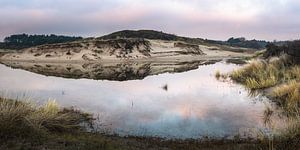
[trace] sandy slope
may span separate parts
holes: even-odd
[[[5,54],[1,57],[1,61],[24,61],[47,62],[77,62],[88,61],[107,62],[130,61],[190,61],[197,60],[216,59],[234,57],[242,57],[252,55],[249,53],[241,53],[223,50],[222,47],[214,46],[188,44],[183,42],[175,41],[149,40],[139,39],[126,39],[104,40],[90,39],[92,40],[86,40],[74,42],[57,44],[45,45],[29,48],[17,53],[17,52]]]

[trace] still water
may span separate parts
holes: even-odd
[[[214,74],[217,70],[226,73],[241,66],[233,64],[227,64],[223,62],[207,65],[202,65],[197,69],[179,73],[165,73],[157,75],[148,76],[141,80],[116,81],[84,79],[69,79],[58,77],[46,76],[19,69],[13,69],[0,64],[0,87],[1,95],[7,97],[21,97],[24,95],[41,104],[46,102],[49,98],[54,99],[62,106],[74,106],[84,111],[96,114],[100,120],[100,130],[109,134],[118,134],[122,136],[146,136],[168,138],[181,138],[179,139],[210,137],[211,138],[231,138],[239,134],[241,136],[253,136],[253,131],[263,130],[264,131],[268,130],[263,123],[263,113],[266,107],[272,105],[264,96],[249,97],[248,93],[242,86],[229,81],[223,82],[215,79]]]

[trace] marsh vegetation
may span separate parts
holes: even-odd
[[[266,138],[270,143],[271,148],[278,149],[284,148],[287,149],[293,149],[300,146],[300,66],[290,57],[292,56],[284,55],[280,57],[273,57],[266,59],[260,59],[252,60],[250,63],[239,69],[237,69],[230,73],[225,75],[228,75],[232,80],[242,84],[251,91],[258,91],[261,93],[263,93],[278,105],[283,111],[281,115],[287,117],[285,121],[287,125],[286,128],[280,131],[280,134],[274,135],[270,138]],[[272,110],[267,107],[264,114],[265,118],[270,118],[273,114]],[[224,75],[219,72],[216,72],[216,78],[220,78]],[[275,144],[272,142],[276,141]],[[272,123],[269,125],[272,126]]]
[[[248,88],[252,90],[256,90],[269,89],[268,96],[274,99],[279,100],[278,102],[287,107],[299,108],[300,96],[299,90],[300,84],[299,85],[300,77],[300,66],[296,64],[291,61],[288,56],[283,56],[279,58],[272,58],[268,60],[254,60],[249,64],[242,68],[234,71],[229,75],[233,80],[243,84]]]
[[[92,128],[92,124],[94,120],[93,116],[90,114],[84,113],[73,108],[61,108],[54,100],[50,100],[45,104],[41,106],[26,100],[21,101],[4,98],[0,98],[0,145],[0,149],[45,149],[78,148],[89,148],[91,142],[93,148],[97,148],[105,147],[105,143],[100,139],[93,138],[93,134],[86,135],[85,132],[90,128]]]

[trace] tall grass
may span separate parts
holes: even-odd
[[[300,107],[300,84],[298,81],[294,80],[293,80],[289,82],[278,86],[274,88],[271,92],[270,96],[274,99],[279,100],[280,104],[282,104],[289,112],[293,111],[297,111]]]
[[[286,110],[290,111],[294,109],[299,109],[300,105],[300,66],[293,63],[287,56],[283,56],[279,58],[272,58],[267,61],[265,60],[257,60],[253,61],[249,64],[240,69],[233,71],[230,75],[231,79],[235,81],[245,85],[248,89],[253,90],[271,88],[270,90],[269,96],[274,99],[287,108]]]
[[[298,65],[294,65],[287,56],[283,56],[280,58],[273,58],[268,61],[264,60],[255,60],[241,69],[233,71],[230,75],[231,78],[236,81],[243,84],[248,88],[254,90],[258,89],[262,89],[272,87],[281,83],[284,83],[293,80],[299,81],[300,79],[300,68]]]
[[[249,88],[250,89],[260,89],[270,87],[276,85],[280,80],[280,70],[278,66],[274,64],[269,64],[264,61],[254,61],[252,62],[241,69],[233,71],[230,75],[231,78],[236,81],[245,84],[245,86]]]
[[[277,149],[299,149],[300,145],[300,113],[298,109],[298,111],[293,113],[295,113],[295,115],[294,117],[290,117],[286,122],[287,126],[285,129],[281,130],[280,134],[277,137],[276,135],[276,140],[279,141],[277,145]]]
[[[27,139],[43,137],[49,133],[78,132],[87,128],[82,124],[91,125],[93,119],[91,115],[81,112],[72,108],[68,109],[59,108],[58,104],[54,101],[50,101],[43,106],[39,107],[29,102],[23,102],[2,98],[0,98],[0,136],[2,141],[8,140],[12,138],[23,138]]]
[[[246,65],[242,68],[234,71],[229,74],[231,79],[246,86],[250,90],[256,90],[260,89],[264,90],[271,99],[278,102],[279,106],[282,106],[284,115],[287,115],[289,119],[287,128],[280,135],[275,137],[276,147],[280,149],[285,149],[290,147],[294,148],[299,147],[300,143],[300,90],[300,66],[294,63],[287,56],[283,56],[279,58],[272,58],[268,60],[253,60],[250,64]],[[270,123],[268,118],[273,114],[272,110],[268,109],[264,113],[265,116],[264,121],[266,125]]]

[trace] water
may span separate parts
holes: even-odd
[[[0,64],[0,90],[4,96],[13,97],[25,95],[30,97],[34,100],[38,100],[39,103],[43,103],[50,98],[56,100],[61,106],[75,106],[81,110],[99,115],[101,124],[100,130],[109,134],[118,134],[122,136],[146,136],[168,138],[180,138],[180,139],[209,137],[218,138],[231,138],[237,135],[248,137],[253,135],[253,131],[264,130],[266,129],[263,123],[263,113],[266,107],[272,105],[265,97],[261,96],[253,97],[249,97],[247,92],[241,85],[235,84],[229,81],[225,82],[219,81],[215,79],[214,74],[217,70],[224,72],[228,72],[241,66],[219,62],[214,64],[201,66],[197,69],[179,73],[165,73],[157,75],[148,76],[141,80],[116,81],[84,79],[68,79],[60,77],[46,76],[19,69],[13,69]]]

